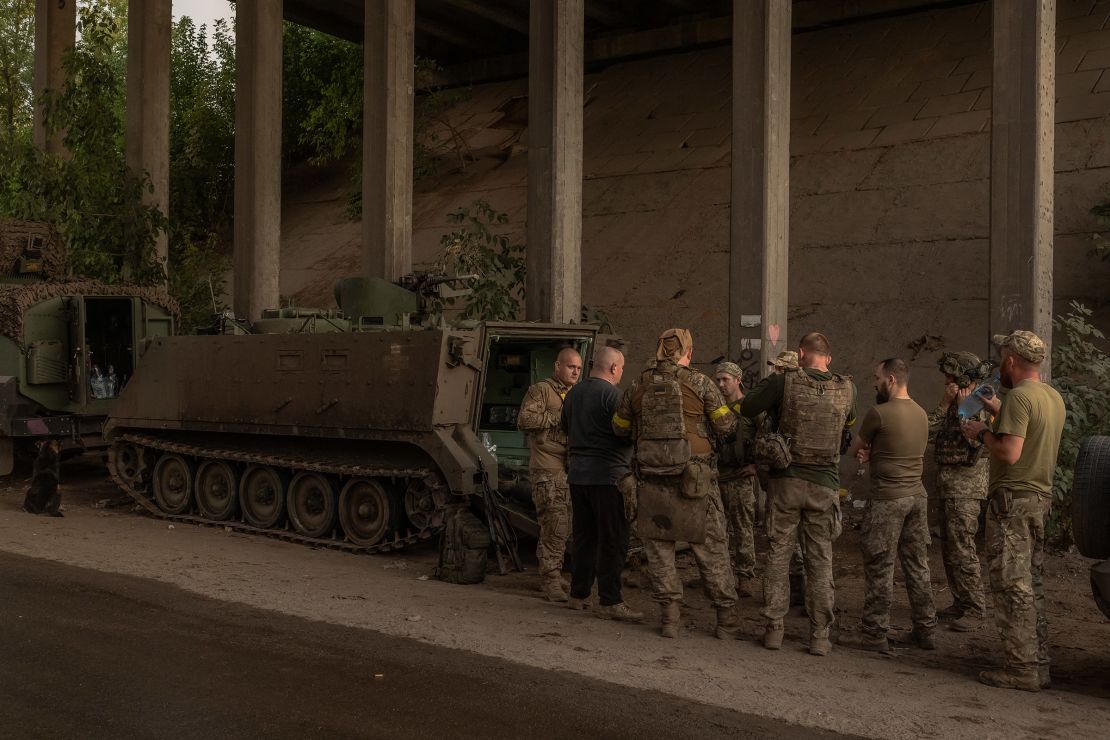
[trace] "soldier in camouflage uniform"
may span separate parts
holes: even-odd
[[[560,424],[563,401],[569,388],[577,382],[582,368],[581,356],[572,348],[565,348],[559,354],[554,365],[554,376],[528,387],[517,418],[518,428],[527,434],[530,450],[529,475],[540,532],[537,545],[537,556],[543,591],[547,599],[554,602],[567,602],[567,596],[561,576],[566,548],[571,529],[571,504],[566,467],[567,446],[566,433]]]
[[[733,362],[723,362],[716,367],[715,380],[725,402],[738,418],[739,430],[734,441],[720,445],[718,465],[720,490],[729,527],[729,546],[733,570],[736,576],[738,596],[751,596],[755,562],[754,527],[757,495],[759,486],[756,468],[751,459],[751,447],[758,422],[740,416],[740,403],[743,397],[742,369]]]
[[[993,398],[983,403],[996,416],[992,428],[981,422],[969,421],[964,426],[965,437],[981,442],[991,454],[986,525],[986,553],[996,622],[1000,630],[1006,658],[1004,669],[980,672],[979,680],[989,686],[1034,691],[1049,687],[1051,679],[1043,585],[1045,531],[1044,524],[1052,502],[1052,482],[1066,415],[1063,399],[1054,388],[1041,380],[1040,370],[1047,353],[1046,344],[1033,332],[1018,329],[1009,335],[995,335],[992,341],[1002,351],[999,372],[1002,388],[1009,389],[1000,402]]]
[[[922,481],[923,458],[928,442],[928,416],[908,395],[909,367],[902,359],[892,358],[879,363],[874,373],[877,404],[864,418],[851,452],[860,463],[870,462],[871,490],[861,529],[861,544],[866,582],[863,621],[863,648],[889,654],[888,633],[896,557],[902,563],[913,622],[912,638],[919,647],[930,650],[936,647],[934,634],[937,621],[932,594],[928,557],[927,497]]]
[[[946,380],[945,392],[940,404],[929,416],[929,432],[933,440],[937,472],[935,495],[940,520],[938,528],[947,582],[953,596],[953,604],[940,612],[940,616],[953,619],[950,629],[963,632],[977,630],[982,626],[986,604],[981,582],[981,570],[975,539],[979,526],[981,504],[986,498],[989,473],[989,459],[982,454],[982,446],[964,437],[958,412],[959,405],[990,372],[991,365],[970,352],[943,353],[938,365]],[[987,414],[981,411],[974,419],[986,422]]]
[[[693,351],[692,336],[684,329],[671,329],[660,335],[655,359],[624,393],[612,420],[615,434],[635,439],[634,469],[639,480],[639,496],[642,502],[647,486],[663,493],[669,505],[687,512],[694,510],[704,517],[704,542],[690,542],[707,595],[716,609],[716,637],[724,639],[737,637],[740,625],[734,609],[737,598],[734,578],[729,561],[727,530],[723,506],[717,483],[714,439],[722,442],[734,436],[737,423],[711,379],[689,367]],[[675,540],[649,537],[651,523],[640,517],[637,525],[643,542],[655,601],[660,605],[662,637],[677,638],[683,589],[675,564]],[[695,510],[690,503],[705,501],[705,507]]]
[[[803,549],[804,544],[800,527],[797,542],[789,566],[790,606],[805,606],[805,582]],[[789,371],[798,370],[798,353],[794,351],[781,351],[774,360],[768,360],[767,364],[774,368],[773,372],[780,375]],[[768,414],[762,422],[756,419],[757,428],[761,428],[763,424],[767,424],[771,427],[777,428],[777,419],[770,419]]]
[[[832,647],[829,632],[835,618],[832,567],[833,543],[840,531],[839,488],[839,458],[843,430],[854,423],[856,390],[851,378],[830,372],[831,350],[827,337],[814,331],[804,336],[799,348],[799,369],[771,375],[747,393],[740,408],[743,415],[752,419],[765,412],[778,419],[778,432],[788,439],[792,461],[784,468],[770,470],[768,497],[768,535],[770,547],[764,578],[764,617],[767,623],[762,644],[769,649],[781,649],[784,632],[783,621],[789,606],[789,563],[800,533],[805,542],[806,608],[810,621],[809,653],[820,656],[827,655]]]

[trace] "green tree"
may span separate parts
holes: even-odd
[[[18,136],[25,136],[30,130],[32,115],[33,58],[33,44],[34,28],[34,0],[0,0],[0,146],[12,147]]]
[[[494,209],[485,200],[477,200],[470,206],[448,214],[448,221],[456,226],[455,230],[441,237],[442,251],[433,271],[452,276],[476,275],[471,284],[471,294],[465,297],[461,318],[491,321],[515,319],[524,297],[525,266],[523,245],[512,241],[503,231],[510,221],[508,215]],[[455,299],[449,299],[434,309],[438,311],[455,305]]]
[[[154,258],[154,241],[167,222],[157,208],[143,204],[143,194],[149,190],[149,179],[128,169],[123,152],[123,116],[125,97],[125,65],[122,61],[121,39],[126,37],[119,0],[90,0],[81,8],[78,23],[80,40],[64,59],[66,82],[61,90],[47,92],[42,99],[44,125],[50,134],[62,136],[67,156],[46,155],[24,138],[6,146],[5,159],[8,164],[0,184],[0,214],[55,223],[66,242],[69,272],[106,281],[156,282],[164,276],[163,268]]]

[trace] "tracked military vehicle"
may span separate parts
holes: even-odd
[[[177,304],[160,288],[102,284],[94,281],[67,278],[64,273],[64,252],[56,232],[46,223],[0,219],[0,475],[10,474],[17,459],[34,457],[34,442],[49,437],[60,437],[67,452],[103,446],[102,425],[120,389],[125,387],[142,357],[146,338],[172,335]]]
[[[538,532],[526,496],[527,443],[516,427],[516,414],[528,385],[549,374],[559,349],[574,345],[587,358],[597,338],[596,326],[493,322],[454,328],[427,325],[418,288],[435,282],[416,278],[401,286],[375,279],[347,279],[336,285],[337,312],[286,308],[267,312],[251,325],[225,320],[214,336],[163,337],[152,340],[141,366],[114,407],[106,430],[111,440],[109,469],[120,486],[154,515],[172,520],[205,523],[317,545],[367,552],[395,549],[429,538],[442,529],[445,509],[452,502],[473,501],[488,511],[492,504],[520,531]]]

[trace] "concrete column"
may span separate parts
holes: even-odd
[[[236,91],[233,292],[234,310],[238,317],[256,320],[263,309],[277,307],[279,299],[281,192],[282,46],[282,0],[239,0],[236,4]]]
[[[581,266],[584,44],[584,0],[530,0],[528,156],[526,316],[529,320],[562,323],[579,321],[581,309]]]
[[[126,105],[126,157],[128,166],[137,173],[147,172],[154,191],[145,195],[147,203],[156,206],[164,214],[168,214],[169,196],[169,77],[171,42],[172,0],[128,0],[127,100]],[[168,236],[162,232],[156,244],[157,257],[165,264],[168,256]]]
[[[993,75],[991,140],[990,333],[1007,333],[1015,329],[1033,330],[1051,346],[1053,289],[1054,129],[1056,0],[1030,0],[1019,2],[993,2]],[[1047,361],[1043,369],[1047,379],[1051,366]]]
[[[790,0],[733,0],[732,83],[732,147],[730,221],[729,298],[729,359],[737,360],[752,340],[760,340],[760,348],[744,366],[749,371],[757,360],[756,374],[761,377],[767,368],[766,361],[787,347],[789,224],[789,161],[791,12]]]
[[[364,52],[363,206],[363,272],[368,276],[395,280],[412,269],[413,118],[414,92],[414,46],[415,0],[365,1]]]
[[[45,90],[60,90],[64,83],[63,59],[65,52],[73,47],[75,40],[76,18],[76,0],[36,0],[35,19],[34,82],[35,102],[33,124],[34,143],[49,153],[62,153],[62,137],[57,134],[48,138],[43,123],[42,111],[38,101],[39,97]]]

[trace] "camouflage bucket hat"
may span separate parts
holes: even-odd
[[[983,380],[989,376],[994,364],[988,361],[982,361],[976,354],[969,352],[946,352],[938,359],[938,367],[942,373],[953,376],[959,386],[964,387]]]
[[[1023,330],[1016,330],[1008,335],[994,335],[991,342],[998,347],[1009,347],[1012,351],[1030,362],[1039,363],[1045,359],[1047,349],[1043,340],[1031,331]]]
[[[798,366],[798,355],[796,351],[781,351],[774,360],[769,360],[767,364],[775,367],[791,369],[796,369]]]

